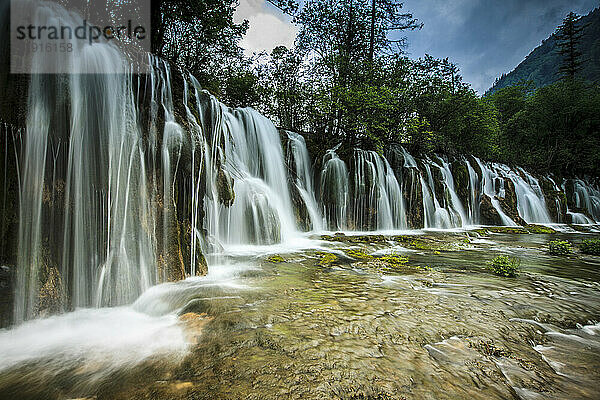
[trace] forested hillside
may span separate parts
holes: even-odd
[[[561,61],[561,56],[558,50],[556,33],[546,39],[523,60],[514,70],[507,74],[503,74],[489,90],[488,94],[505,87],[517,84],[523,81],[533,81],[536,87],[542,87],[557,82],[560,78],[559,68]],[[579,50],[582,54],[582,62],[581,69],[578,73],[578,78],[587,81],[595,82],[600,80],[600,8],[597,8],[578,21],[578,25],[583,28],[581,41],[579,45]]]

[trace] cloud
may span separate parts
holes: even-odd
[[[421,31],[407,33],[409,56],[416,58],[428,54],[442,58],[448,57],[460,66],[463,77],[481,94],[491,86],[495,78],[517,66],[541,41],[550,35],[569,11],[586,14],[598,5],[596,0],[507,0],[500,2],[489,0],[460,0],[454,1],[432,0],[427,1],[415,0],[405,0],[404,9],[426,24]]]
[[[245,51],[248,56],[255,52],[265,51],[269,52],[277,46],[282,45],[288,47],[292,47],[299,28],[290,23],[290,18],[264,0],[240,0],[240,4],[237,9],[234,18],[236,22],[240,22],[244,20],[249,20],[249,28],[240,45]]]

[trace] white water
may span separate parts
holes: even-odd
[[[347,226],[347,211],[349,207],[349,179],[346,164],[338,156],[336,151],[339,145],[334,148],[327,151],[323,158],[323,165],[320,177],[320,200],[322,205],[324,222],[324,226],[331,230],[344,230]]]
[[[357,229],[366,228],[382,230],[401,229],[406,228],[406,216],[404,202],[400,186],[387,160],[373,151],[356,150],[354,155],[353,196],[354,201],[353,212],[354,219]]]
[[[295,177],[295,184],[297,189],[301,196],[309,215],[312,230],[319,231],[323,229],[323,220],[315,196],[315,192],[313,188],[313,182],[310,158],[304,138],[299,134],[287,131],[288,141],[288,152],[293,162]]]

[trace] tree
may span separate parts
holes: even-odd
[[[190,71],[197,77],[202,85],[219,92],[224,82],[230,77],[239,73],[245,62],[242,50],[239,46],[239,42],[248,29],[248,21],[237,24],[232,20],[237,4],[237,0],[151,0],[152,9],[151,14],[152,27],[151,40],[153,53],[167,60],[181,69]]]
[[[583,27],[577,24],[579,18],[576,13],[571,12],[563,19],[563,23],[557,28],[556,34],[560,53],[562,57],[562,62],[559,70],[565,78],[572,80],[574,79],[576,74],[581,68],[581,53],[578,48],[579,43],[581,39]]]

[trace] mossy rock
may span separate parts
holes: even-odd
[[[531,224],[527,224],[526,228],[530,233],[539,234],[553,234],[557,233],[556,230],[552,229],[552,228],[541,225]]]
[[[386,238],[382,235],[347,235],[336,233],[335,236],[327,235],[322,235],[320,238],[327,241],[333,242],[352,243],[363,244],[378,243],[386,241]]]
[[[420,237],[408,235],[400,235],[392,237],[393,239],[409,249],[435,252],[433,253],[458,251],[465,247],[464,242],[458,241],[454,238],[449,237],[439,238]]]
[[[373,258],[374,257],[370,255],[363,252],[359,250],[353,249],[349,249],[345,251],[345,254],[350,257],[357,260],[368,260]]]
[[[327,267],[338,261],[338,257],[335,254],[331,253],[319,253],[321,256],[320,261],[319,259],[318,265],[323,267]]]
[[[493,227],[487,227],[474,230],[474,232],[484,235],[491,233],[510,234],[529,234],[528,230],[522,227],[504,226],[495,226]]]
[[[266,261],[270,262],[271,263],[280,263],[285,262],[285,260],[282,256],[278,255],[271,255],[273,256],[269,256]]]

